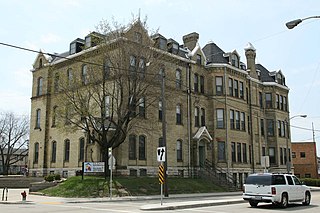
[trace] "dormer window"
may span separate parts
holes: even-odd
[[[196,58],[197,56],[196,61],[196,63],[199,65],[201,65],[202,61],[202,58],[200,54],[197,54]]]
[[[74,42],[75,43],[71,43],[70,46],[70,54],[75,54],[76,52],[76,43]]]
[[[260,81],[261,79],[261,71],[259,70],[255,71],[257,72],[258,78]]]
[[[139,43],[142,43],[142,34],[139,32],[135,32],[135,36],[134,40]]]
[[[166,39],[162,38],[159,38],[159,48],[163,50],[166,50],[167,43]]]
[[[239,60],[237,55],[233,54],[231,56],[231,62],[232,66],[234,66],[238,68],[239,68]]]
[[[70,55],[80,52],[83,48],[84,46],[85,40],[78,38],[77,39],[70,43],[70,49],[69,51]]]
[[[178,54],[179,49],[179,45],[176,43],[172,43],[172,53],[174,54]]]
[[[86,37],[85,38],[85,46],[86,48],[91,47],[91,36],[90,35]]]
[[[284,80],[283,76],[279,73],[277,75],[277,83],[283,85],[284,85]]]

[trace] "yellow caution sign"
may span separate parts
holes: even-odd
[[[161,164],[159,167],[159,174],[158,172],[159,180],[160,184],[164,184],[164,166]]]

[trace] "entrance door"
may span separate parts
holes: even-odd
[[[200,167],[203,167],[205,162],[205,157],[206,159],[205,154],[205,146],[203,142],[200,142],[199,147],[199,163]]]

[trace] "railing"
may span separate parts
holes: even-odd
[[[4,201],[4,197],[6,202],[7,201],[8,195],[8,189],[6,186],[4,189],[3,187],[2,200],[3,201]]]

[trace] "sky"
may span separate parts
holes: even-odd
[[[318,108],[320,104],[320,95],[318,94],[320,86],[320,19],[313,19],[305,20],[295,28],[290,30],[286,28],[285,23],[295,19],[308,17],[320,14],[320,1],[316,0],[222,0],[119,0],[115,1],[103,0],[27,0],[29,1],[15,0],[6,1],[2,0],[0,18],[0,43],[4,43],[52,53],[61,53],[68,50],[70,42],[78,38],[83,38],[89,33],[103,20],[116,21],[123,24],[129,24],[134,15],[140,14],[141,18],[147,17],[147,23],[150,30],[159,30],[159,33],[168,38],[172,38],[182,44],[182,36],[192,32],[198,32],[200,36],[199,43],[202,48],[211,40],[226,52],[237,50],[241,57],[241,61],[246,62],[244,48],[250,41],[256,50],[256,63],[260,63],[270,71],[280,71],[286,76],[286,84],[290,88],[289,97],[289,104],[292,141],[313,141],[313,131],[317,142],[318,156],[320,156],[320,112]],[[0,71],[1,75],[0,92],[0,112],[13,112],[18,115],[30,115],[31,106],[32,66],[37,55],[38,54],[0,45]],[[307,115],[307,118],[302,118],[297,115]]]

